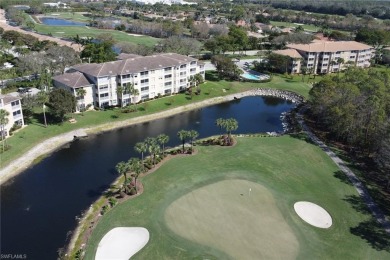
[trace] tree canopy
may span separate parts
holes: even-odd
[[[310,93],[310,101],[311,111],[316,121],[330,131],[330,135],[334,138],[356,147],[364,151],[371,152],[377,150],[381,141],[390,136],[390,95],[390,73],[371,70],[366,70],[351,67],[346,72],[344,77],[333,76],[329,76],[314,85]]]
[[[59,89],[55,88],[57,89],[52,90],[49,95],[49,101],[48,105],[50,109],[50,113],[54,118],[55,119],[59,121],[64,121],[65,117],[66,114],[74,112],[76,107],[76,100],[74,96],[70,92],[63,89]]]

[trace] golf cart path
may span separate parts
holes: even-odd
[[[348,178],[364,201],[367,206],[372,213],[373,217],[377,220],[377,222],[381,224],[387,233],[390,234],[390,222],[386,218],[382,211],[376,204],[363,184],[352,171],[348,168],[343,160],[342,160],[326,145],[315,136],[306,125],[304,122],[302,114],[298,114],[298,122],[302,127],[304,131],[314,143],[320,147],[332,160]]]

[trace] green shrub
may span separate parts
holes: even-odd
[[[109,206],[108,205],[104,205],[102,208],[101,213],[100,211],[101,215],[103,215],[109,210]]]
[[[109,203],[111,207],[113,207],[117,204],[117,200],[116,199],[111,197],[110,199],[109,197]]]

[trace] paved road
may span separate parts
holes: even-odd
[[[351,183],[352,183],[359,194],[363,199],[365,203],[378,223],[380,223],[388,234],[390,234],[390,222],[388,221],[383,213],[373,200],[368,191],[364,185],[352,171],[346,166],[345,162],[338,157],[334,152],[330,150],[330,148],[317,138],[304,123],[301,113],[298,117],[298,121],[311,140],[317,144],[334,162],[340,169],[348,178]]]
[[[19,27],[13,26],[8,25],[5,18],[5,11],[4,9],[0,9],[0,27],[1,27],[6,31],[12,30],[17,31],[20,33],[27,34],[34,36],[40,40],[43,41],[43,40],[47,40],[55,42],[62,46],[67,46],[72,48],[76,51],[80,51],[82,50],[82,46],[78,44],[73,44],[72,42],[63,40],[58,38],[43,35],[36,33],[23,30]]]

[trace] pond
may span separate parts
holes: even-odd
[[[41,17],[40,20],[43,24],[53,26],[86,26],[86,23],[78,22],[77,22],[70,20],[63,19],[51,17]]]
[[[153,137],[164,132],[171,137],[168,146],[180,145],[180,141],[176,135],[179,130],[184,129],[188,130],[193,129],[199,132],[199,138],[219,134],[220,130],[215,124],[215,120],[220,117],[227,118],[233,117],[238,120],[239,126],[236,134],[275,131],[282,131],[281,113],[290,110],[294,107],[293,103],[280,99],[267,97],[249,97],[216,105],[137,125],[132,126],[74,141],[68,145],[9,181],[1,186],[1,238],[2,254],[26,254],[28,259],[57,259],[57,249],[66,244],[72,230],[76,227],[78,222],[76,218],[94,202],[117,176],[114,166],[119,162],[138,155],[133,148],[136,142],[142,141],[147,137]]]

